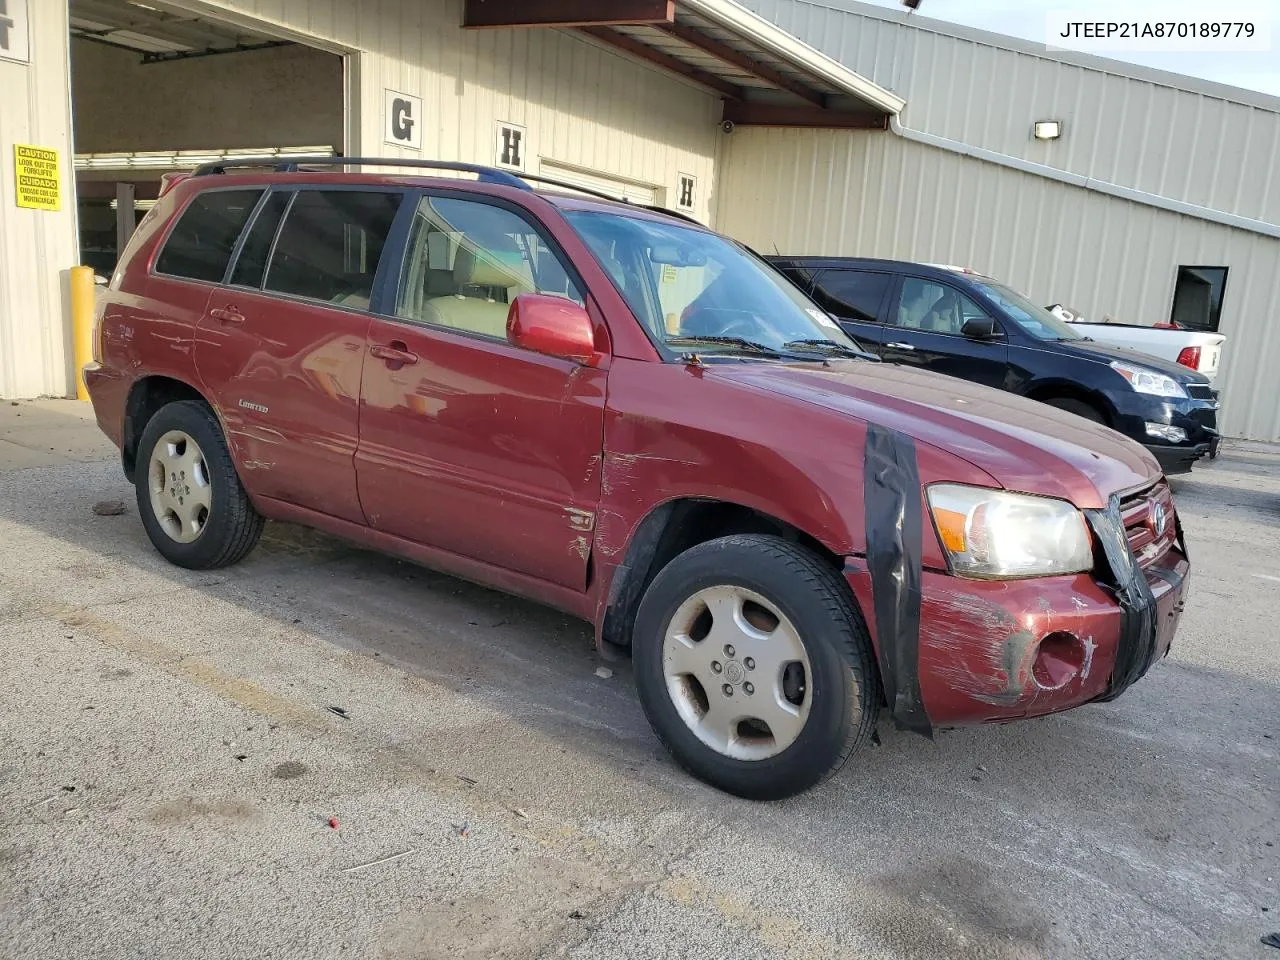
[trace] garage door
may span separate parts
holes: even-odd
[[[561,181],[567,184],[625,199],[640,205],[659,206],[662,201],[662,189],[654,185],[620,178],[597,172],[560,164],[542,159],[539,170],[540,175]]]

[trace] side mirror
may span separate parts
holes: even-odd
[[[595,366],[600,359],[594,344],[594,331],[588,312],[576,303],[561,297],[537,294],[520,294],[510,305],[507,322],[507,339],[514,345],[531,351],[574,361],[585,366]]]
[[[995,322],[991,317],[972,317],[965,321],[961,330],[962,335],[969,339],[982,340],[992,339],[998,335]]]

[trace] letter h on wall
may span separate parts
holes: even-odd
[[[7,0],[0,0],[0,49],[7,50],[11,49],[10,32],[15,25],[15,21],[8,15]]]

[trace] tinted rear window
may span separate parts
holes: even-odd
[[[280,230],[264,287],[269,290],[361,309],[369,308],[377,265],[401,199],[401,194],[350,190],[305,190],[298,193]]]
[[[813,295],[815,300],[828,311],[840,317],[856,320],[875,322],[878,318],[879,308],[892,280],[891,275],[848,270],[830,270],[819,274]]]
[[[211,282],[220,282],[224,276],[234,244],[263,192],[259,190],[209,191],[196,196],[183,213],[168,239],[156,263],[156,272],[169,275]]]
[[[270,195],[256,217],[247,235],[231,277],[232,284],[257,288],[261,286],[272,244],[292,193],[288,192],[275,192]]]

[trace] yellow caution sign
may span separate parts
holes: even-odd
[[[60,171],[57,151],[28,145],[15,144],[16,204],[21,208],[55,211],[60,210]]]

